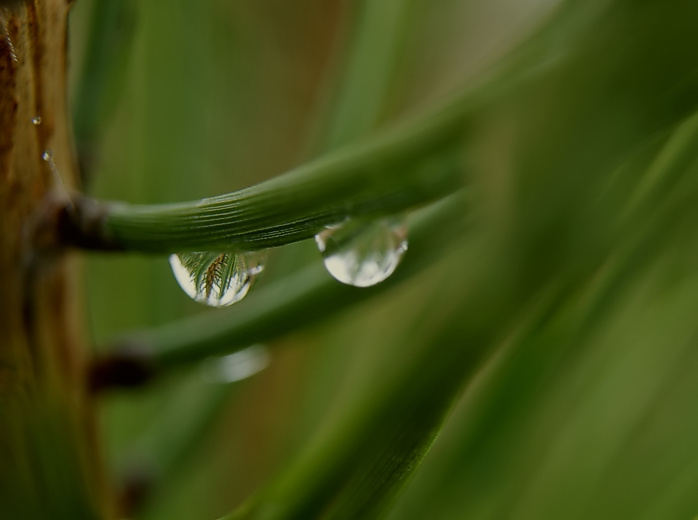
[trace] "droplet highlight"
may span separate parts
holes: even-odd
[[[36,116],[32,118],[31,121],[33,125],[38,126],[42,124],[42,120],[43,121],[41,116]]]
[[[355,219],[347,221],[337,226],[328,227],[314,237],[322,255],[325,267],[330,274],[341,283],[358,287],[369,287],[384,281],[395,271],[408,247],[406,222],[403,217],[393,217],[376,220]]]
[[[53,151],[50,149],[46,149],[48,150],[43,151],[41,157],[43,161],[50,163],[52,163],[53,159]]]
[[[169,259],[175,279],[187,295],[197,302],[214,307],[221,307],[231,305],[243,299],[247,294],[252,284],[263,270],[264,253],[255,252],[245,253],[231,252],[194,252],[172,254]]]

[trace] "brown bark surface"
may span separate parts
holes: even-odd
[[[43,250],[37,246],[36,227],[46,217],[51,200],[65,195],[65,187],[75,187],[76,171],[66,107],[66,29],[69,0],[32,0],[25,2],[4,2],[0,8],[0,286],[3,302],[0,306],[0,518],[109,518],[94,439],[91,406],[84,382],[84,346],[79,324],[80,314],[75,260],[59,252]]]

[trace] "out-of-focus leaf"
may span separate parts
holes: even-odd
[[[469,97],[469,167],[467,171],[474,223],[467,236],[453,236],[455,247],[469,244],[439,265],[443,278],[416,320],[397,319],[388,326],[402,330],[386,345],[378,338],[368,346],[396,353],[376,380],[357,378],[336,422],[308,441],[309,450],[240,511],[238,515],[307,518],[381,515],[410,463],[419,460],[462,385],[469,385],[457,414],[397,505],[392,518],[532,518],[690,518],[695,515],[696,473],[689,462],[695,457],[694,368],[697,245],[696,164],[693,159],[695,118],[668,135],[695,110],[698,83],[693,64],[698,35],[694,28],[698,7],[682,1],[616,1],[565,2],[534,40],[492,66],[492,75],[504,80],[475,82],[476,101]],[[225,336],[223,327],[201,337],[205,348],[218,349]],[[275,327],[285,331],[299,324],[280,314]],[[241,307],[237,329],[250,316]],[[262,330],[262,320],[250,328]]]
[[[126,355],[135,348],[138,358],[152,364],[163,372],[182,367],[207,356],[231,353],[245,348],[254,343],[271,341],[281,335],[318,322],[347,307],[369,299],[414,276],[446,254],[452,245],[451,237],[465,230],[467,197],[459,193],[420,211],[410,221],[410,253],[392,276],[387,280],[371,288],[356,288],[340,284],[330,277],[320,262],[284,277],[251,294],[234,308],[222,313],[208,312],[156,328],[126,334],[110,343],[111,351]]]
[[[686,220],[669,239],[648,236],[652,248],[639,248],[608,262],[573,291],[569,292],[549,314],[508,346],[506,353],[484,372],[480,383],[467,394],[457,419],[445,432],[443,442],[390,518],[452,518],[461,515],[476,519],[631,518],[663,519],[692,517],[698,504],[694,492],[698,476],[690,462],[696,455],[695,437],[698,420],[694,403],[696,358],[695,351],[698,328],[692,316],[698,302],[696,263],[698,244],[686,224],[695,210],[681,215]],[[695,165],[685,175],[696,176]]]
[[[101,139],[113,116],[120,96],[125,88],[127,77],[127,67],[132,50],[136,19],[135,4],[133,0],[100,0],[92,4],[89,38],[84,47],[84,58],[76,89],[73,113],[73,123],[75,138],[83,175],[90,172],[97,157]]]
[[[404,21],[410,2],[405,0],[391,1],[380,0],[372,2],[359,2],[355,8],[351,37],[342,68],[337,77],[338,84],[335,95],[330,104],[317,146],[322,153],[367,135],[379,124],[387,102],[398,54],[404,41]]]
[[[694,227],[698,217],[698,162],[696,158],[695,73],[686,52],[697,41],[688,21],[697,10],[680,2],[617,2],[574,58],[535,87],[507,98],[509,104],[494,112],[491,149],[507,163],[498,170],[499,191],[491,191],[484,210],[503,219],[508,245],[499,253],[510,258],[507,280],[516,291],[533,292],[555,279],[571,284],[545,318],[510,343],[505,353],[485,370],[463,399],[456,419],[450,426],[389,518],[557,519],[692,518],[696,513],[696,474],[689,461],[696,456],[696,408],[690,397],[694,392],[696,321],[698,246]]]

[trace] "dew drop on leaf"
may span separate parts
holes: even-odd
[[[407,228],[404,217],[392,217],[375,220],[365,220],[361,219],[349,220],[337,226],[328,227],[314,237],[322,255],[326,269],[339,282],[358,287],[368,287],[384,281],[395,271],[407,249]]]
[[[196,301],[214,307],[221,307],[231,305],[243,299],[246,295],[255,279],[263,270],[263,254],[256,252],[251,253],[229,252],[195,252],[172,254],[169,259],[175,278],[186,294]]]
[[[220,357],[209,358],[203,364],[203,376],[205,381],[212,384],[223,384],[235,382],[243,380],[256,374],[267,367],[270,361],[270,355],[266,347],[260,344],[256,344],[243,350],[227,355]]]

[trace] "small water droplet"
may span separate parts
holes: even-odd
[[[246,253],[230,252],[193,252],[172,254],[169,259],[175,278],[186,294],[196,301],[214,307],[221,307],[231,305],[239,301],[245,297],[257,276],[262,272],[264,254],[257,252]]]
[[[332,276],[340,282],[358,287],[368,287],[384,281],[395,271],[408,245],[405,218],[391,217],[377,220],[366,220],[362,219],[350,220],[339,226],[328,227],[314,237],[323,258],[325,267]]]
[[[40,116],[34,116],[31,121],[33,125],[37,126],[41,125],[42,121],[42,117]]]
[[[68,191],[63,181],[59,170],[54,160],[54,152],[50,149],[46,149],[41,156],[42,160],[46,162],[51,173],[53,183],[52,187],[56,196],[60,198],[65,199],[68,203],[68,211],[75,215],[75,208]]]
[[[252,376],[267,367],[270,361],[270,354],[265,346],[257,344],[235,353],[220,357],[210,358],[203,363],[203,375],[206,382],[214,384],[223,384],[230,383],[242,380]]]

